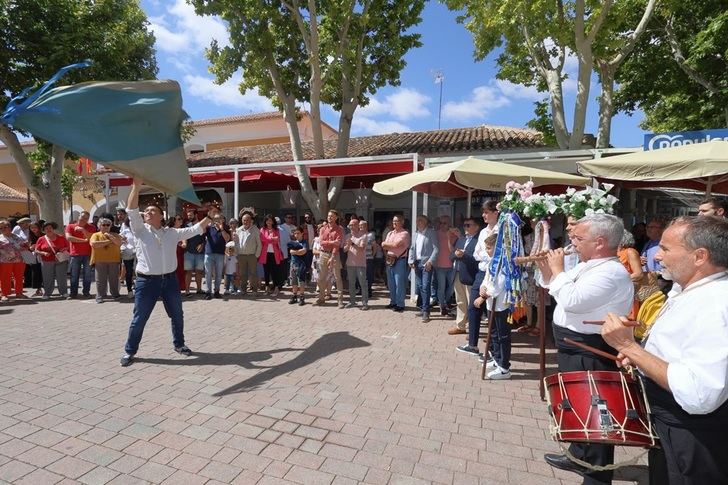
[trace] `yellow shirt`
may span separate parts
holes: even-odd
[[[92,265],[98,263],[117,263],[121,261],[120,246],[112,243],[105,246],[99,247],[92,247],[91,262]],[[104,233],[100,232],[96,232],[91,236],[90,241],[92,243],[98,241],[105,241],[109,240],[108,236]]]

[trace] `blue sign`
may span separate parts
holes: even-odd
[[[645,151],[686,145],[705,142],[713,140],[723,140],[728,141],[728,129],[713,129],[709,130],[691,131],[651,134],[644,135],[644,144],[643,148]]]

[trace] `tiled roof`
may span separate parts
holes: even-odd
[[[240,122],[264,120],[268,119],[281,118],[283,117],[282,113],[277,111],[271,111],[273,112],[253,113],[255,114],[233,116],[217,118],[207,119],[192,121],[192,125],[196,127],[205,126],[230,124]]]
[[[0,201],[9,202],[23,202],[27,201],[27,195],[7,185],[0,183]]]
[[[540,133],[532,130],[508,127],[482,125],[474,127],[404,133],[399,133],[351,138],[348,157],[375,156],[413,153],[426,154],[453,154],[477,151],[514,149],[519,148],[538,148],[544,146]],[[188,163],[190,167],[259,163],[284,162],[293,160],[289,143],[274,144],[228,148],[195,154],[188,156]],[[336,140],[325,140],[325,158],[334,158],[336,150]],[[304,159],[315,159],[312,142],[303,142]]]

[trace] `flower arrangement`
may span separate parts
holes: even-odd
[[[566,214],[576,218],[580,218],[597,213],[610,214],[614,214],[614,206],[619,199],[608,193],[614,186],[610,184],[603,184],[603,188],[595,187],[587,187],[579,192],[572,188],[567,189],[565,200],[561,206],[562,211]]]
[[[563,196],[556,196],[549,194],[542,194],[538,193],[530,196],[524,202],[525,206],[523,210],[523,215],[532,219],[544,219],[558,212],[565,201]]]
[[[532,192],[533,182],[529,181],[524,184],[519,184],[515,181],[511,181],[506,184],[506,191],[503,198],[498,205],[498,209],[503,212],[514,212],[522,215],[525,208],[525,200],[533,195]]]

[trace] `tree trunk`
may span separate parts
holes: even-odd
[[[590,86],[591,76],[593,68],[593,62],[591,46],[585,45],[581,46],[577,45],[578,69],[577,94],[574,107],[574,114],[571,134],[568,149],[581,149],[585,129],[586,111],[589,99]]]
[[[41,185],[33,185],[34,174],[32,166],[18,139],[16,134],[4,125],[0,125],[0,139],[7,147],[15,163],[22,181],[37,200],[40,212],[40,218],[48,221],[52,221],[59,224],[63,224],[63,205],[60,182],[66,150],[62,148],[54,146],[48,174],[48,187]]]
[[[615,70],[607,63],[599,63],[598,69],[599,69],[601,84],[601,91],[599,99],[599,124],[597,138],[596,148],[608,148],[610,143],[611,129],[611,123],[614,111],[614,86]]]
[[[551,107],[552,121],[557,142],[560,149],[569,149],[569,134],[564,114],[563,95],[562,83],[559,72],[551,70],[546,73],[546,82],[548,87]]]

